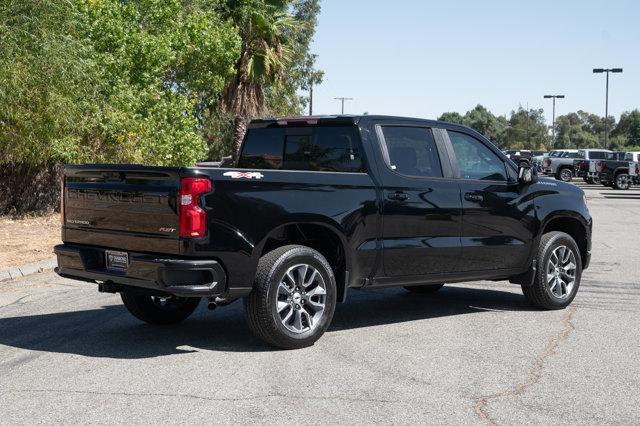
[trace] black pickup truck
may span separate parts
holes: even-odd
[[[629,166],[630,162],[626,159],[626,152],[612,152],[606,154],[606,159],[595,162],[595,167],[599,175],[600,183],[605,186],[609,186],[615,189],[621,190],[625,190],[629,189],[632,183],[632,179],[629,176]]]
[[[247,325],[258,337],[279,348],[298,348],[313,344],[329,326],[337,302],[345,301],[348,289],[402,286],[415,294],[435,292],[446,283],[480,280],[507,280],[520,285],[529,302],[544,309],[562,309],[572,302],[590,258],[592,222],[583,191],[574,185],[538,177],[531,168],[519,168],[486,138],[467,127],[435,121],[377,116],[335,116],[254,120],[250,125],[235,167],[148,167],[137,165],[70,165],[64,168],[62,219],[62,244],[55,248],[60,276],[98,283],[100,292],[119,292],[126,307],[135,316],[148,323],[165,324],[181,321],[194,311],[203,297],[212,309],[243,297]]]

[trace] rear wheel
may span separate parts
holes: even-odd
[[[324,333],[331,323],[337,299],[336,283],[332,269],[322,254],[306,246],[288,245],[269,252],[260,259],[252,293],[244,298],[245,318],[250,329],[256,336],[271,345],[284,349],[295,349],[313,345]]]
[[[141,320],[150,324],[156,324],[163,325],[179,323],[191,315],[195,310],[200,302],[200,298],[185,298],[174,296],[161,297],[138,294],[131,292],[122,292],[121,297],[124,304],[127,309],[132,315]]]
[[[556,178],[556,179],[561,180],[565,182],[571,182],[573,175],[573,174],[570,168],[563,168],[557,173]]]
[[[536,258],[538,266],[533,285],[522,285],[523,292],[528,301],[538,307],[545,309],[562,309],[569,305],[576,296],[580,284],[582,268],[580,253],[577,245],[571,236],[562,232],[554,231],[543,235]]]
[[[616,175],[613,183],[613,187],[618,190],[627,190],[630,188],[630,184],[629,177],[627,174],[623,173],[618,173],[620,174]]]
[[[441,289],[444,285],[443,283],[441,284],[431,284],[427,285],[409,286],[405,286],[404,288],[410,292],[414,293],[425,294],[429,294],[434,293]]]

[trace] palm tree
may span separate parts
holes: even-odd
[[[240,56],[236,64],[234,76],[226,83],[223,95],[222,104],[225,111],[233,116],[233,125],[234,159],[236,159],[249,119],[266,113],[265,86],[277,83],[290,63],[290,51],[287,34],[300,24],[287,11],[288,1],[279,0],[227,0],[227,11],[229,18],[233,20],[238,27],[242,40]]]

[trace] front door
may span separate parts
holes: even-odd
[[[383,268],[385,277],[404,277],[453,272],[457,270],[460,259],[461,204],[458,182],[450,176],[450,168],[443,170],[438,147],[431,128],[406,125],[389,124],[379,126],[377,130],[385,164],[380,167],[383,190]]]
[[[534,237],[535,213],[533,200],[521,197],[520,189],[514,169],[486,144],[479,139],[469,134],[455,131],[447,131],[455,156],[454,162],[457,166],[459,172],[462,207],[462,233],[461,238],[463,266],[462,270],[467,272],[501,269],[516,269],[524,267],[527,263]]]

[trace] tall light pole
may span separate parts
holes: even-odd
[[[556,139],[555,128],[555,117],[556,103],[556,99],[562,99],[566,97],[563,95],[544,95],[543,97],[547,99],[552,97],[553,101],[553,105],[552,126],[552,148],[556,147],[555,146]]]
[[[344,115],[344,105],[345,101],[349,100],[353,100],[353,98],[343,97],[336,97],[335,100],[340,100],[341,102],[341,114]]]
[[[624,69],[620,68],[612,68],[608,69],[598,68],[594,68],[592,73],[606,73],[606,89],[605,112],[605,129],[604,148],[606,149],[608,146],[608,101],[609,79],[609,73],[622,73]]]

